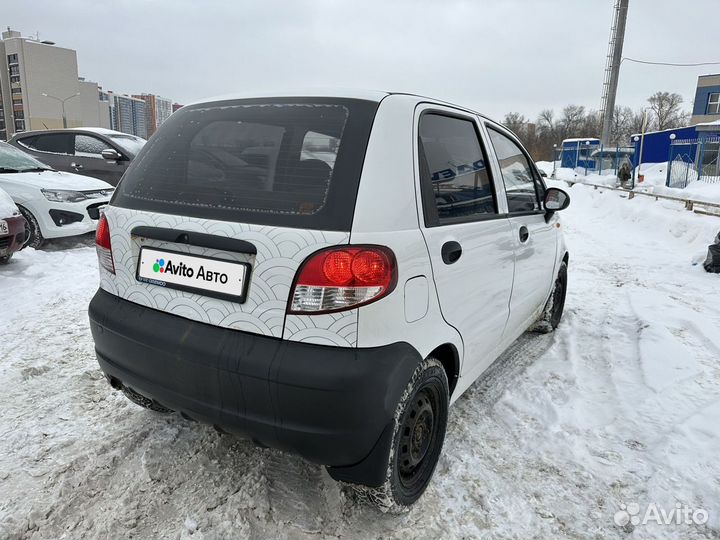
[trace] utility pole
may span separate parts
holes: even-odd
[[[610,144],[611,131],[621,62],[629,0],[616,0],[614,10],[615,10],[608,49],[601,109],[603,120],[603,125],[601,138],[602,144],[606,146]]]

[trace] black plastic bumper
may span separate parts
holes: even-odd
[[[296,453],[311,461],[328,466],[331,474],[338,479],[372,485],[382,484],[390,443],[393,415],[402,393],[421,358],[412,346],[404,342],[368,349],[333,347],[295,342],[208,325],[142,306],[122,299],[100,289],[91,301],[89,314],[98,360],[103,371],[136,391],[192,418],[253,439],[262,444]]]

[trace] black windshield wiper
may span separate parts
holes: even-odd
[[[16,173],[21,172],[17,169],[5,167],[0,167],[0,173]]]
[[[53,169],[46,167],[31,167],[33,168],[28,168],[20,170],[19,172],[36,172],[49,171],[53,170]]]

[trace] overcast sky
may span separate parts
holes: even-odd
[[[570,103],[599,108],[614,0],[401,0],[332,1],[328,0],[108,0],[2,0],[2,25],[49,40],[77,50],[80,75],[100,83],[106,89],[124,93],[156,93],[184,103],[204,97],[257,88],[353,87],[421,93],[465,105],[500,119],[509,111],[517,111],[534,120],[541,108],[559,108]],[[682,62],[720,61],[720,36],[717,24],[719,0],[630,0],[624,56],[655,61]],[[698,74],[720,72],[720,65],[701,68],[647,66],[623,62],[617,104],[641,107],[648,96],[659,89],[681,93],[690,109]]]

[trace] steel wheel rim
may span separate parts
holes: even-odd
[[[428,465],[432,463],[432,456],[437,445],[437,432],[439,427],[437,406],[439,402],[439,396],[437,390],[428,385],[418,390],[413,398],[403,416],[403,422],[400,428],[400,434],[398,448],[398,474],[400,482],[406,489],[412,490],[423,484],[425,475]]]

